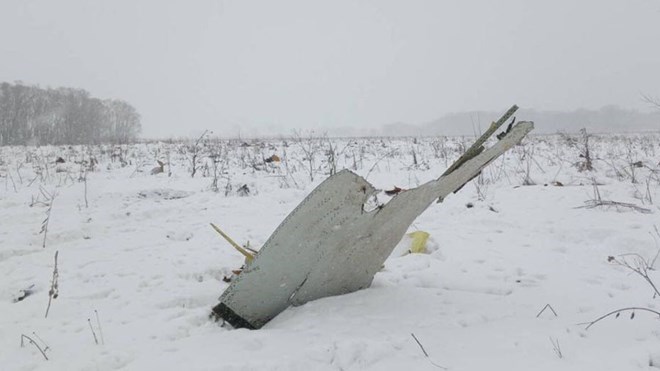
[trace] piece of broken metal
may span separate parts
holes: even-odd
[[[213,308],[214,315],[237,327],[259,329],[288,307],[301,305],[309,301],[329,296],[344,294],[369,287],[375,275],[416,218],[437,199],[441,200],[470,181],[488,164],[518,143],[533,129],[533,122],[519,122],[489,148],[484,148],[485,141],[517,110],[514,105],[501,119],[493,123],[485,134],[439,178],[412,189],[397,193],[388,203],[367,212],[363,207],[366,201],[376,193],[376,189],[363,178],[345,169],[328,178],[312,191],[284,220],[241,273],[235,277],[220,298],[220,303]]]

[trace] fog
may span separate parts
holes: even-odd
[[[143,137],[193,135],[207,129],[224,136],[290,133],[293,128],[321,131],[342,128],[379,130],[391,123],[426,124],[453,112],[504,111],[514,102],[524,108],[545,111],[599,110],[603,106],[615,105],[628,110],[650,111],[640,94],[660,96],[660,0],[503,1],[302,1],[167,1],[3,0],[0,4],[0,81],[82,88],[101,98],[123,99],[135,106],[142,116]]]

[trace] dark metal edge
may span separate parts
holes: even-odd
[[[245,328],[253,330],[257,328],[243,318],[237,314],[230,308],[223,303],[220,303],[212,309],[213,313],[217,319],[222,319],[229,323],[235,328]]]

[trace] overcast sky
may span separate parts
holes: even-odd
[[[660,0],[545,0],[358,1],[272,0],[257,1],[75,0],[0,0],[0,81],[84,88],[96,97],[125,99],[141,112],[144,136],[157,137],[194,134],[208,128],[221,135],[237,135],[239,126],[244,134],[290,132],[291,128],[374,127],[394,122],[425,123],[451,112],[477,110],[503,111],[513,103],[541,110],[569,110],[615,104],[625,108],[646,109],[639,93],[660,96]]]

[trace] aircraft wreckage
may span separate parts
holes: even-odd
[[[248,259],[241,273],[233,277],[232,282],[220,297],[220,303],[212,309],[215,316],[238,328],[259,329],[291,305],[298,306],[315,299],[349,293],[369,287],[375,275],[416,218],[420,215],[435,201],[441,202],[446,196],[457,191],[479,174],[484,167],[518,143],[533,129],[533,123],[526,121],[515,123],[515,117],[505,130],[497,135],[497,141],[488,148],[483,147],[486,142],[514,113],[518,107],[514,105],[496,122],[454,163],[438,178],[413,189],[400,192],[387,203],[371,211],[364,211],[365,202],[377,192],[367,180],[347,170],[343,170],[328,178],[315,188],[283,221],[253,258]]]

